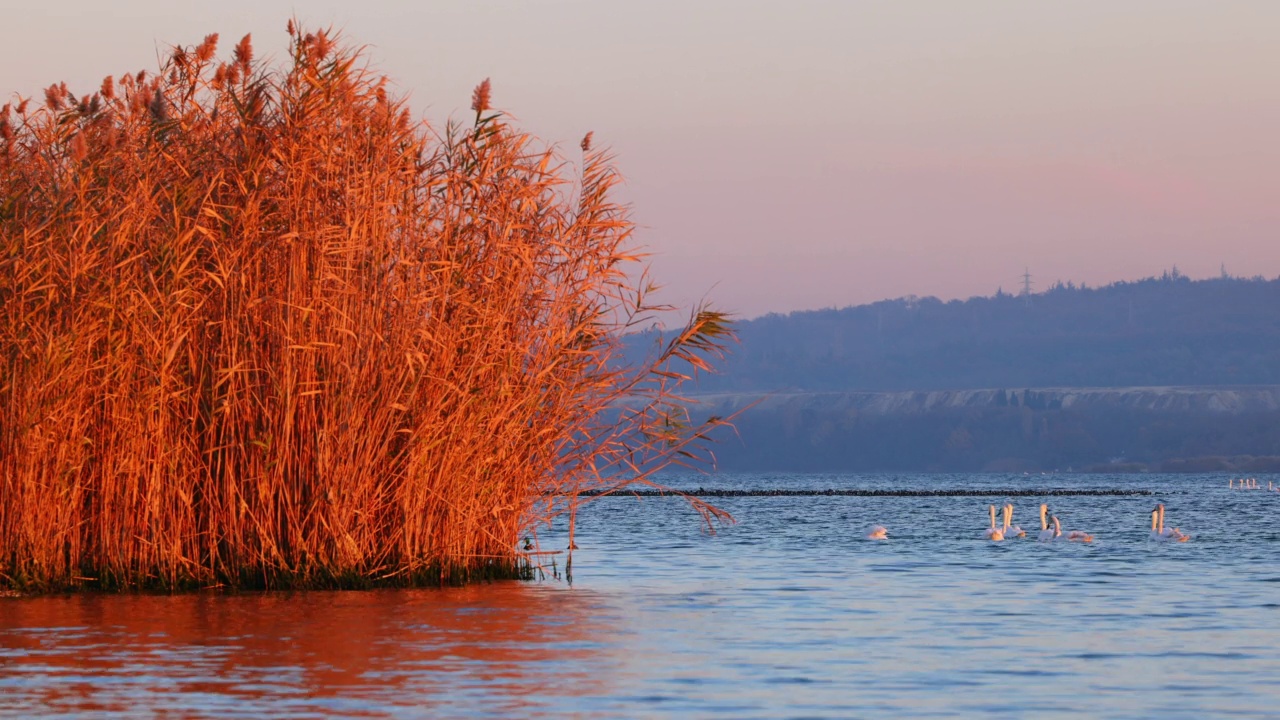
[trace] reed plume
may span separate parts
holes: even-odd
[[[707,460],[703,443],[719,419],[691,425],[678,388],[692,373],[708,371],[732,333],[724,315],[701,306],[641,364],[619,364],[621,335],[654,316],[626,208],[612,200],[618,177],[610,154],[589,148],[578,172],[491,109],[488,80],[475,89],[473,125],[448,124],[439,132],[418,123],[365,67],[362,55],[328,33],[307,34],[290,21],[290,53],[280,70],[257,64],[248,35],[235,47],[230,64],[216,61],[217,35],[173,54],[161,71],[107,78],[89,103],[70,102],[66,85],[50,86],[43,107],[3,114],[0,153],[0,586],[33,591],[74,588],[333,587],[435,583],[527,575],[537,559],[518,545],[561,513],[575,513],[585,494],[649,484],[663,466]],[[728,517],[714,507],[689,499],[707,523]]]

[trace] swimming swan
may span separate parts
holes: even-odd
[[[1042,528],[1037,539],[1040,542],[1052,542],[1055,537],[1055,531],[1049,527],[1046,520],[1047,506],[1045,503],[1040,506],[1040,516]]]
[[[1051,517],[1053,528],[1045,531],[1041,532],[1039,540],[1042,542],[1056,542],[1060,541],[1081,542],[1091,543],[1093,539],[1093,536],[1083,531],[1070,531],[1065,535],[1062,533],[1060,519],[1056,516]]]
[[[1085,531],[1079,530],[1070,530],[1061,538],[1071,542],[1078,542],[1091,543],[1093,540],[1093,536]],[[1057,535],[1062,535],[1062,534],[1059,528]]]
[[[1190,535],[1182,532],[1179,528],[1165,529],[1164,522],[1165,510],[1163,504],[1158,504],[1157,508],[1158,512],[1158,530],[1163,540],[1171,542],[1186,542],[1192,539]]]
[[[990,523],[990,527],[983,532],[985,537],[993,541],[1002,541],[1004,537],[1003,529],[996,526],[995,517],[995,509],[994,505],[989,505]]]
[[[1026,532],[1017,525],[1012,524],[1012,518],[1014,509],[1012,504],[1006,504],[1004,508],[1004,534],[1006,538],[1017,538],[1026,536]]]
[[[1093,536],[1085,531],[1077,530],[1072,530],[1067,533],[1066,538],[1068,541],[1090,543],[1093,541]]]
[[[882,526],[876,526],[866,535],[866,539],[871,540],[888,540],[887,529]]]

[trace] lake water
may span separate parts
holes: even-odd
[[[737,475],[674,479],[687,487],[770,488],[961,489],[1130,488],[1156,491],[1152,497],[1045,497],[1066,528],[1094,531],[1092,545],[1036,543],[1038,497],[1010,497],[1029,539],[996,544],[982,539],[990,497],[745,497],[718,500],[739,522],[708,536],[682,500],[664,498],[602,498],[580,514],[571,585],[561,580],[421,591],[167,596],[88,596],[0,599],[0,714],[157,715],[243,717],[974,717],[1280,717],[1280,493],[1264,490],[1228,490],[1227,476]],[[1164,501],[1169,521],[1194,535],[1187,544],[1154,543],[1147,539],[1151,508]],[[890,529],[888,543],[862,539],[875,523]],[[543,547],[564,547],[554,532],[543,537]]]

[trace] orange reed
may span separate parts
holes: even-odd
[[[307,33],[290,22],[290,53],[280,70],[261,66],[246,35],[228,63],[216,60],[217,35],[174,52],[159,72],[105,78],[98,93],[77,98],[63,83],[48,88],[43,106],[20,99],[0,112],[0,586],[31,591],[77,588],[336,587],[458,582],[487,577],[529,576],[537,556],[519,543],[596,493],[650,483],[663,466],[706,461],[706,432],[724,421],[690,424],[679,385],[719,355],[732,333],[723,314],[700,307],[641,364],[621,365],[621,336],[665,308],[653,306],[626,208],[612,200],[618,177],[610,156],[584,142],[580,170],[491,111],[488,80],[474,92],[475,122],[434,129],[413,121],[405,105],[333,33]],[[690,498],[708,524],[727,515]]]

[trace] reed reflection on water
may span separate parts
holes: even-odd
[[[22,714],[40,712],[132,713],[136,711],[259,715],[309,713],[350,715],[415,714],[525,714],[559,697],[602,693],[609,666],[598,658],[614,633],[607,608],[597,607],[594,592],[507,582],[488,585],[442,590],[229,595],[139,596],[93,595],[5,600],[0,607],[0,712]]]
[[[276,595],[90,596],[0,599],[0,714],[87,713],[303,717],[328,716],[475,717],[973,717],[1275,717],[1280,703],[1280,492],[1228,490],[1226,476],[737,476],[689,479],[692,486],[824,488],[1151,488],[1153,497],[1010,497],[1029,539],[992,544],[982,539],[993,497],[731,497],[717,501],[740,521],[711,537],[700,532],[696,516],[676,498],[603,498],[579,516],[573,582],[502,583],[458,589]],[[1038,503],[1046,501],[1066,526],[1094,532],[1092,545],[1035,543]],[[1183,545],[1149,540],[1150,510],[1158,501],[1194,539]],[[878,523],[890,529],[888,542],[862,539]],[[564,547],[563,527],[543,537],[543,547]]]

